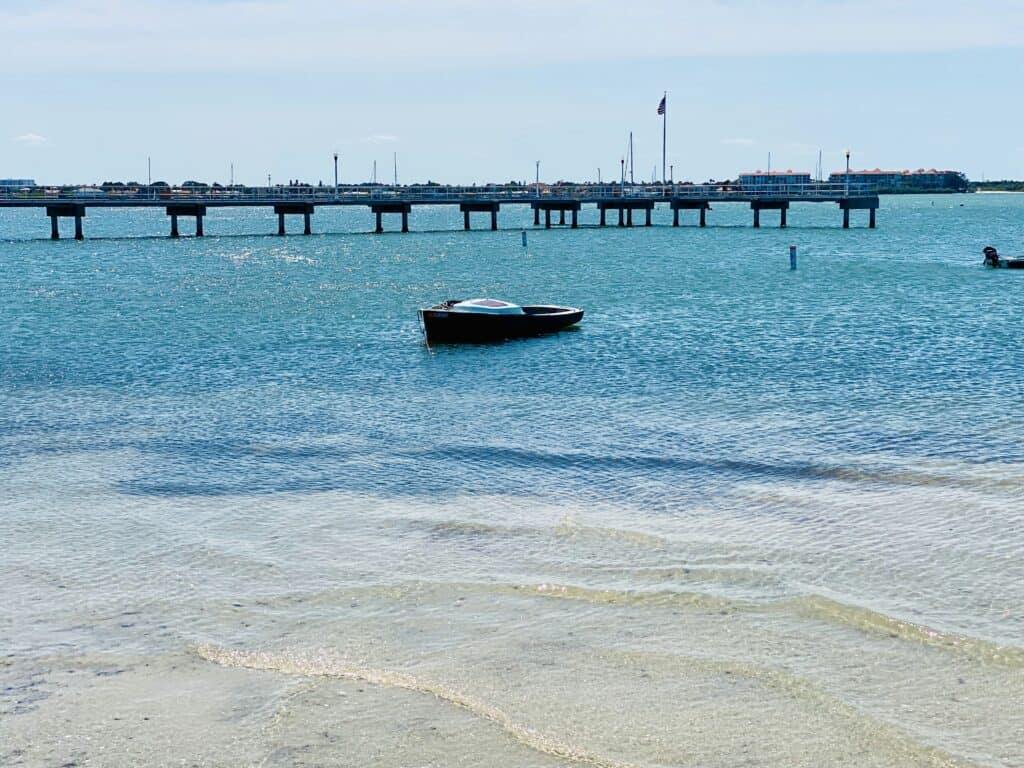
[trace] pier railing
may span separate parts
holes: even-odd
[[[836,199],[877,194],[877,187],[871,183],[814,182],[807,184],[741,184],[732,182],[701,184],[576,184],[484,185],[462,186],[425,184],[421,185],[302,185],[261,187],[204,185],[174,187],[152,186],[0,187],[0,201],[63,201],[81,203],[159,204],[163,202],[197,202],[253,204],[287,201],[321,203],[369,203],[377,201],[454,203],[474,200],[527,203],[533,200],[564,200],[594,201],[615,198],[662,200],[681,198],[716,200],[786,199],[790,201]]]

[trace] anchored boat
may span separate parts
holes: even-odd
[[[1009,258],[1001,257],[993,246],[988,246],[983,249],[984,259],[984,265],[993,268],[1018,269],[1024,269],[1024,258],[1017,257],[1013,258]]]
[[[556,332],[578,323],[583,317],[584,309],[555,306],[521,306],[505,301],[487,298],[464,300],[449,300],[437,305],[419,310],[421,326],[428,343],[457,343],[461,342],[478,343],[533,336]]]

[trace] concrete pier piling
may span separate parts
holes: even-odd
[[[274,205],[273,209],[278,218],[278,229],[277,233],[280,237],[286,234],[286,215],[303,215],[303,235],[311,235],[311,216],[315,210],[313,203],[299,202],[293,203],[279,203]]]
[[[606,210],[618,210],[618,226],[633,227],[633,210],[645,211],[645,226],[651,226],[652,222],[651,216],[654,208],[655,200],[651,199],[629,199],[617,198],[596,201],[601,218],[601,224],[604,226]]]
[[[753,211],[753,226],[756,228],[760,227],[760,210],[780,210],[780,227],[785,228],[787,222],[786,215],[789,205],[789,201],[776,199],[752,200],[750,204]]]
[[[179,238],[179,227],[178,218],[181,216],[191,216],[196,218],[196,228],[195,233],[196,237],[204,237],[203,219],[206,214],[206,205],[187,203],[176,203],[166,205],[165,211],[171,220],[171,225],[170,238]]]
[[[670,206],[673,212],[673,226],[678,227],[680,224],[680,211],[691,210],[695,210],[699,211],[699,227],[706,227],[706,211],[710,209],[710,202],[705,199],[685,199],[675,198],[670,201]]]
[[[489,213],[491,229],[496,231],[498,227],[497,217],[500,206],[500,203],[496,201],[479,201],[481,202],[460,203],[460,209],[463,214],[464,230],[471,230],[471,221],[470,214],[476,212]]]
[[[386,213],[396,213],[401,214],[401,232],[406,233],[409,231],[408,218],[411,208],[411,204],[406,202],[388,202],[384,203],[374,203],[370,204],[371,211],[375,216],[375,233],[384,233],[382,216]]]
[[[578,228],[578,212],[581,207],[581,202],[576,200],[557,200],[537,201],[530,202],[534,212],[535,223],[539,222],[540,211],[544,211],[545,228],[552,228],[551,213],[554,211],[559,213],[559,221],[560,225],[565,225],[565,214],[568,210],[571,215],[571,228]]]
[[[876,211],[879,206],[879,197],[873,196],[854,198],[853,197],[839,200],[839,205],[843,213],[843,228],[847,230],[850,226],[850,210],[869,210],[869,220],[868,227],[872,229],[876,227]]]
[[[84,204],[72,203],[60,203],[46,205],[46,213],[51,221],[51,239],[56,240],[60,239],[59,226],[59,218],[74,218],[74,239],[79,240],[84,240],[83,225],[82,220],[86,213]]]

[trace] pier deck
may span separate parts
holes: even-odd
[[[497,229],[499,208],[509,205],[529,205],[534,211],[534,225],[539,225],[542,211],[546,227],[552,227],[551,212],[559,213],[559,224],[565,225],[566,210],[571,214],[571,227],[577,227],[577,215],[583,205],[595,205],[600,213],[600,225],[605,226],[607,211],[617,212],[619,226],[632,226],[633,211],[644,211],[646,227],[651,225],[651,213],[657,204],[667,205],[673,212],[673,226],[679,226],[679,211],[699,210],[699,226],[704,226],[712,203],[747,203],[753,212],[753,226],[759,227],[761,210],[779,210],[781,227],[787,225],[786,214],[791,202],[836,203],[843,214],[843,228],[850,227],[850,210],[869,210],[869,227],[875,227],[879,197],[872,187],[831,183],[814,183],[807,185],[776,185],[753,187],[730,184],[618,185],[532,185],[442,186],[434,185],[388,186],[383,185],[263,187],[154,187],[0,188],[0,208],[44,208],[51,221],[51,238],[59,238],[58,218],[75,218],[75,238],[83,239],[82,219],[88,208],[164,208],[171,221],[171,237],[178,237],[178,217],[195,217],[197,237],[204,235],[203,220],[209,209],[223,207],[271,207],[278,218],[278,234],[285,234],[285,215],[300,214],[304,216],[304,234],[311,234],[310,217],[319,206],[365,206],[375,215],[375,231],[383,232],[382,213],[401,213],[403,232],[407,230],[413,206],[458,205],[464,216],[464,228],[470,229],[470,212],[489,212],[491,229]]]

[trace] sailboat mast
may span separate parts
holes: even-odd
[[[633,178],[633,131],[630,131],[630,184],[634,183]]]

